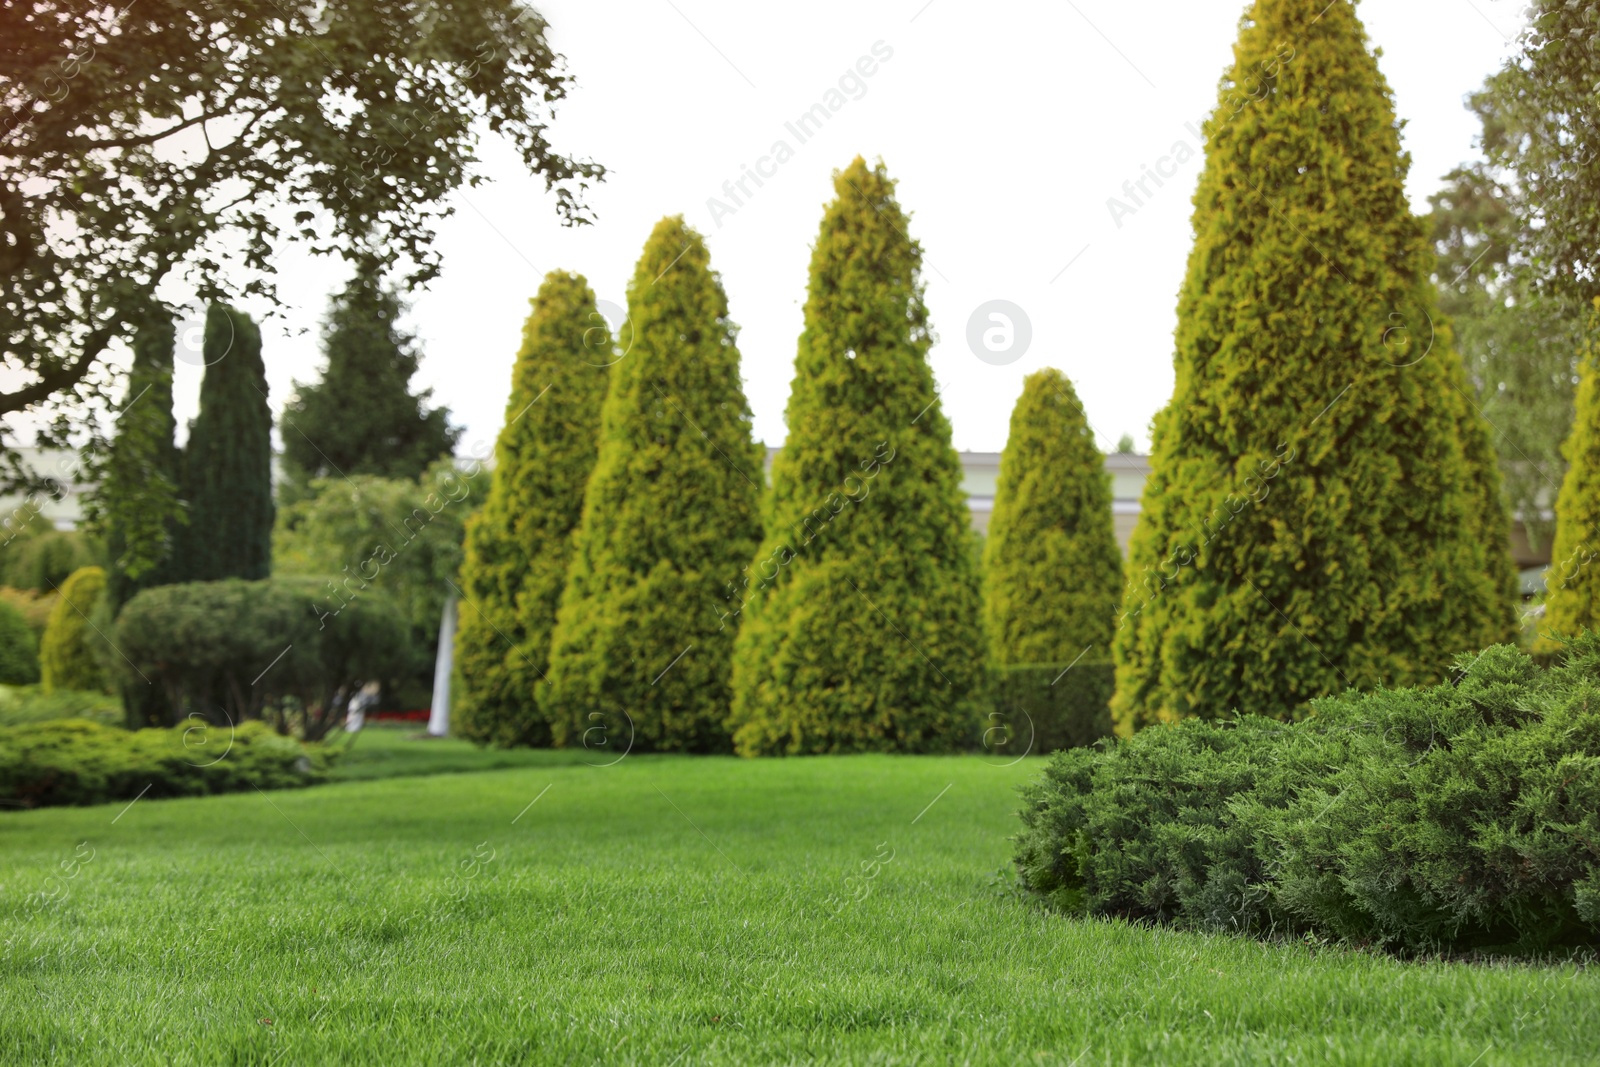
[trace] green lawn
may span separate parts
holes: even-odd
[[[609,768],[587,767],[568,753],[516,753],[519,768],[381,779],[397,767],[464,770],[505,757],[449,742],[406,742],[394,731],[365,735],[340,773],[366,776],[309,790],[0,814],[0,1063],[344,1063],[735,1064],[758,1063],[1293,1063],[1478,1065],[1593,1062],[1600,1057],[1600,979],[1579,967],[1404,963],[1376,955],[1066,920],[1034,909],[995,884],[1013,824],[1013,785],[1038,772],[1039,760],[998,768],[978,758],[855,757],[760,761],[632,756]]]

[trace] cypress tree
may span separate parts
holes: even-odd
[[[286,498],[304,497],[310,479],[361,474],[408,480],[417,480],[433,461],[452,452],[462,430],[450,425],[448,409],[425,407],[431,391],[411,394],[409,384],[422,359],[414,337],[399,329],[397,322],[404,308],[399,296],[371,272],[361,271],[332,300],[322,335],[327,364],[320,383],[294,385],[295,392],[285,406],[282,435]]]
[[[179,538],[181,549],[173,558],[183,581],[210,581],[233,577],[255,580],[269,576],[273,520],[271,424],[259,329],[246,314],[215,303],[207,311],[202,352],[206,368],[200,391],[199,413],[191,425],[183,463],[183,489],[190,517]]]
[[[1009,436],[1002,457],[984,554],[985,614],[992,662],[1000,665],[1069,663],[1081,655],[1108,658],[1122,584],[1122,557],[1115,538],[1110,477],[1071,381],[1057,369],[1046,369],[1028,376],[1011,418]]]
[[[920,278],[921,248],[905,234],[907,221],[882,164],[870,168],[859,157],[835,177],[836,199],[827,206],[810,264],[809,288],[786,418],[788,437],[774,464],[764,542],[743,576],[723,590],[722,612],[742,622],[734,666],[734,725],[741,754],[950,749],[975,737],[984,652],[981,599],[960,467],[926,357],[931,338]]]
[[[630,737],[635,750],[726,750],[732,630],[713,611],[722,587],[749,562],[760,536],[758,515],[762,452],[751,438],[751,414],[741,386],[735,326],[729,321],[726,297],[700,235],[675,216],[658,223],[645,246],[629,289],[630,351],[613,366],[602,414],[598,456],[587,489],[552,646],[548,685],[538,689],[557,744],[608,745],[620,752]]]
[[[172,390],[174,327],[169,315],[157,313],[140,325],[133,339],[133,359],[126,396],[94,506],[94,522],[103,528],[110,563],[106,586],[113,613],[139,590],[171,581],[172,555],[178,524],[185,518],[178,495],[181,475],[181,454],[175,446]]]
[[[1545,614],[1536,651],[1552,653],[1567,639],[1583,630],[1600,629],[1600,299],[1595,300],[1581,362],[1575,416],[1563,452],[1569,464],[1556,503],[1556,529],[1546,581]]]
[[[1119,728],[1190,715],[1289,714],[1310,698],[1349,687],[1420,684],[1436,678],[1455,654],[1503,634],[1508,618],[1492,554],[1507,551],[1503,532],[1490,538],[1474,510],[1485,506],[1486,476],[1465,454],[1459,361],[1438,321],[1425,230],[1408,206],[1403,186],[1406,169],[1390,94],[1352,5],[1257,0],[1245,17],[1217,111],[1206,124],[1207,160],[1195,198],[1195,241],[1179,305],[1174,398],[1154,422],[1152,459],[1115,648]]]
[[[495,466],[485,504],[468,520],[461,580],[468,601],[461,605],[456,647],[462,682],[452,723],[458,733],[476,740],[508,745],[549,743],[549,730],[535,706],[535,688],[547,674],[551,635],[571,553],[571,537],[580,517],[584,493],[597,453],[601,406],[605,396],[611,340],[586,280],[577,275],[554,271],[546,276],[532,305],[514,367],[505,423],[497,441]]]

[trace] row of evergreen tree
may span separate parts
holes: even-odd
[[[1390,94],[1352,6],[1258,0],[1245,24],[1207,133],[1207,160],[1195,200],[1196,241],[1179,307],[1174,398],[1154,422],[1151,472],[1125,573],[1112,538],[1107,476],[1070,383],[1054,371],[1031,377],[1013,418],[986,555],[989,588],[981,609],[956,456],[925,357],[930,340],[916,245],[885,172],[857,160],[837,177],[815,249],[783,447],[764,490],[724,295],[698,235],[674,218],[659,224],[637,266],[623,339],[607,338],[583,279],[554,274],[534,301],[488,505],[469,529],[460,656],[466,684],[460,728],[487,741],[778,752],[948,748],[972,737],[986,663],[1062,662],[1110,644],[1117,665],[1114,710],[1123,729],[1189,715],[1290,714],[1310,698],[1347,688],[1422,683],[1437,677],[1454,654],[1514,636],[1515,582],[1493,443],[1436,302],[1430,245],[1403,192],[1407,165]],[[1259,86],[1245,106],[1231,106],[1245,82]]]
[[[741,385],[735,327],[702,238],[679,218],[664,219],[649,237],[628,290],[628,319],[612,338],[582,277],[552,273],[535,299],[517,362],[488,501],[468,526],[462,581],[467,598],[457,642],[464,691],[457,706],[457,728],[478,740],[748,753],[947,748],[967,741],[978,708],[984,660],[978,584],[958,463],[925,357],[930,341],[919,276],[921,248],[904,236],[906,222],[885,171],[857,159],[838,176],[812,260],[810,291],[787,419],[790,435],[764,490],[763,461]]]
[[[135,333],[128,389],[92,504],[93,518],[106,537],[112,601],[118,607],[142,588],[181,582],[265,578],[270,574],[275,502],[271,416],[259,328],[246,313],[220,303],[207,308],[200,356],[205,367],[197,410],[185,448],[176,446],[172,391],[176,332],[172,317],[158,307]],[[362,269],[332,300],[321,338],[328,363],[320,382],[296,384],[282,416],[282,503],[308,496],[316,479],[362,475],[415,478],[433,461],[450,454],[462,430],[450,424],[448,409],[427,407],[429,392],[412,393],[409,384],[421,360],[414,338],[398,327],[402,301],[372,270]]]

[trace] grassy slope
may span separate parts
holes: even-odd
[[[1576,968],[1405,964],[1376,956],[1063,920],[1016,901],[988,885],[1006,859],[1015,784],[1038,770],[1038,760],[998,769],[975,758],[820,758],[784,761],[633,757],[604,770],[541,753],[542,765],[477,773],[348,782],[305,791],[138,803],[113,823],[123,805],[0,815],[0,1063],[728,1063],[1185,1063],[1498,1064],[1591,1062],[1600,1042],[1600,977]],[[81,840],[95,850],[55,909],[30,898]],[[485,756],[441,747],[412,757],[464,767]],[[893,851],[870,881],[844,881]]]

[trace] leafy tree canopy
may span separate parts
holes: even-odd
[[[405,263],[411,282],[424,282],[440,269],[430,239],[447,194],[474,179],[475,147],[483,130],[503,135],[556,195],[557,211],[569,222],[585,221],[581,193],[603,169],[556,152],[547,137],[553,109],[569,87],[561,57],[549,48],[544,19],[515,0],[234,0],[143,0],[136,4],[85,5],[69,0],[32,0],[0,7],[0,235],[0,353],[6,372],[0,414],[105,394],[115,378],[106,363],[108,345],[148,314],[163,278],[187,272],[204,300],[222,299],[225,277],[237,295],[273,295],[273,257],[288,242],[372,264]],[[58,420],[50,434],[63,436],[71,425]]]

